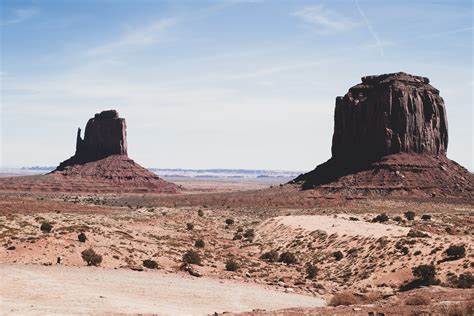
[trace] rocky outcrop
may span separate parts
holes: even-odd
[[[447,117],[443,99],[439,96],[439,91],[429,84],[429,79],[400,72],[389,74],[363,77],[361,83],[351,87],[345,96],[336,98],[336,105],[334,119],[334,132],[332,142],[332,157],[312,171],[299,176],[290,183],[301,184],[303,190],[318,187],[337,191],[366,192],[370,191],[387,192],[413,190],[430,194],[472,194],[473,176],[464,168],[446,157],[448,142]]]
[[[353,86],[345,96],[336,98],[336,104],[334,120],[334,131],[332,147],[332,156],[336,159],[356,159],[362,162],[375,161],[386,155],[402,152],[409,153],[440,155],[445,155],[448,143],[447,121],[446,112],[443,99],[439,96],[439,91],[430,85],[428,78],[410,75],[401,72],[399,73],[362,77],[362,83]]]
[[[61,163],[56,170],[64,170],[65,167],[100,160],[112,155],[122,155],[127,156],[126,124],[125,119],[121,118],[116,110],[108,110],[97,114],[87,122],[83,140],[81,137],[81,129],[78,128],[76,143],[76,151],[74,156]]]

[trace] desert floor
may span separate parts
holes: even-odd
[[[473,289],[456,289],[456,279],[462,274],[474,272],[474,209],[472,201],[452,199],[419,199],[407,197],[373,197],[320,194],[315,190],[301,191],[294,187],[266,183],[181,181],[183,193],[168,195],[134,194],[81,194],[0,192],[0,272],[2,281],[0,313],[90,313],[94,312],[113,313],[203,314],[217,312],[251,312],[256,315],[276,313],[300,315],[366,315],[369,310],[401,315],[422,311],[446,313],[447,308],[469,303],[474,297]],[[412,269],[422,264],[434,264],[440,285],[400,293],[400,286],[414,280]],[[193,277],[182,269],[184,253],[194,250],[201,258],[201,264],[190,266],[202,277]],[[104,259],[99,267],[86,267],[80,252],[93,248]],[[349,293],[354,301],[351,307],[320,307],[342,293]],[[263,254],[273,253],[279,255],[286,252],[292,254],[295,260],[287,263],[262,258]],[[466,254],[459,258],[447,258],[446,249],[452,245],[465,246]],[[423,295],[427,301],[422,306],[410,306],[406,300],[412,295]],[[143,260],[155,260],[158,265],[158,270],[143,268]],[[39,230],[43,222],[51,223],[53,228],[49,233]],[[383,213],[389,217],[386,222],[373,222],[374,217]],[[226,265],[230,261],[237,263],[237,271],[226,271]],[[407,220],[403,214],[408,211],[415,212],[415,220]],[[308,265],[316,267],[315,275],[308,277]],[[77,235],[82,232],[87,236],[86,242],[80,242]],[[204,240],[204,247],[195,247],[195,241]],[[61,264],[55,264],[60,256]]]

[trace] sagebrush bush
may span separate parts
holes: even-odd
[[[235,260],[231,258],[232,259],[227,260],[225,267],[227,271],[236,271],[238,270],[240,266],[239,265]]]
[[[195,247],[199,248],[203,248],[205,247],[205,243],[204,240],[200,239],[198,239],[197,241],[196,239],[195,246]]]
[[[201,259],[199,253],[193,250],[188,250],[183,256],[182,258],[183,262],[190,264],[194,264],[199,265],[201,264]]]
[[[143,261],[143,266],[149,269],[158,269],[159,267],[158,263],[155,260],[147,259]]]
[[[411,221],[412,220],[414,220],[416,215],[415,212],[411,211],[408,211],[404,213],[405,218]]]
[[[450,259],[454,259],[452,260],[459,259],[465,257],[466,250],[463,244],[458,246],[456,245],[451,245],[446,251],[446,253]]]
[[[91,248],[88,249],[81,252],[82,259],[86,262],[88,266],[99,266],[102,261],[102,256],[98,254]]]
[[[82,232],[78,235],[78,239],[80,243],[81,242],[84,243],[87,239],[87,238],[84,232]]]
[[[405,305],[413,306],[428,305],[429,305],[430,301],[431,300],[426,297],[418,294],[416,294],[409,297],[405,300]]]
[[[279,255],[277,251],[273,250],[266,252],[261,255],[260,258],[263,260],[270,262],[274,262],[278,261],[279,257]]]
[[[341,251],[337,251],[333,253],[333,255],[336,260],[336,261],[340,261],[344,256],[342,252]]]
[[[358,302],[357,298],[351,293],[347,292],[343,292],[341,293],[335,294],[331,299],[329,303],[329,306],[338,306],[342,305],[347,306],[357,304]]]
[[[294,254],[290,252],[286,251],[286,252],[281,253],[279,258],[279,262],[282,262],[288,265],[294,264],[297,263],[297,259],[295,255],[296,254]]]
[[[317,276],[318,270],[318,269],[315,265],[311,263],[307,263],[306,266],[306,275],[308,279],[313,279]]]
[[[45,233],[50,233],[53,227],[53,225],[49,222],[42,222],[41,227],[40,225],[40,230]]]

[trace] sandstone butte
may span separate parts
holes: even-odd
[[[29,176],[0,179],[0,190],[7,191],[29,191],[62,192],[116,193],[175,193],[179,190],[179,186],[163,180],[150,171],[136,163],[128,157],[126,123],[124,118],[120,118],[116,110],[102,111],[89,120],[85,129],[84,140],[81,136],[81,128],[78,129],[76,143],[76,152],[72,157],[60,163],[58,167],[50,173],[45,175]]]
[[[472,196],[473,175],[457,163],[447,158],[448,138],[448,125],[444,102],[437,89],[430,85],[428,78],[399,72],[395,73],[363,77],[362,82],[354,86],[342,97],[337,97],[334,115],[334,131],[332,141],[332,157],[327,161],[308,173],[300,175],[290,183],[299,185],[304,189],[318,188],[327,191],[360,194],[410,194],[426,196]]]

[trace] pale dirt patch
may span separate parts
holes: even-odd
[[[152,313],[162,315],[202,315],[226,311],[239,312],[260,309],[272,310],[293,307],[316,307],[325,305],[324,299],[308,296],[274,291],[261,286],[233,282],[166,274],[154,271],[141,272],[85,267],[80,268],[60,266],[43,267],[45,266],[0,264],[0,277],[2,284],[0,288],[0,315],[21,314],[36,315],[53,314]]]
[[[263,230],[274,230],[277,226],[282,225],[288,226],[295,229],[302,229],[308,231],[322,230],[326,232],[330,235],[333,234],[353,236],[376,237],[384,237],[406,236],[409,231],[409,228],[395,225],[365,222],[364,220],[354,221],[340,217],[317,215],[303,215],[299,216],[282,216],[271,219],[262,224]]]

